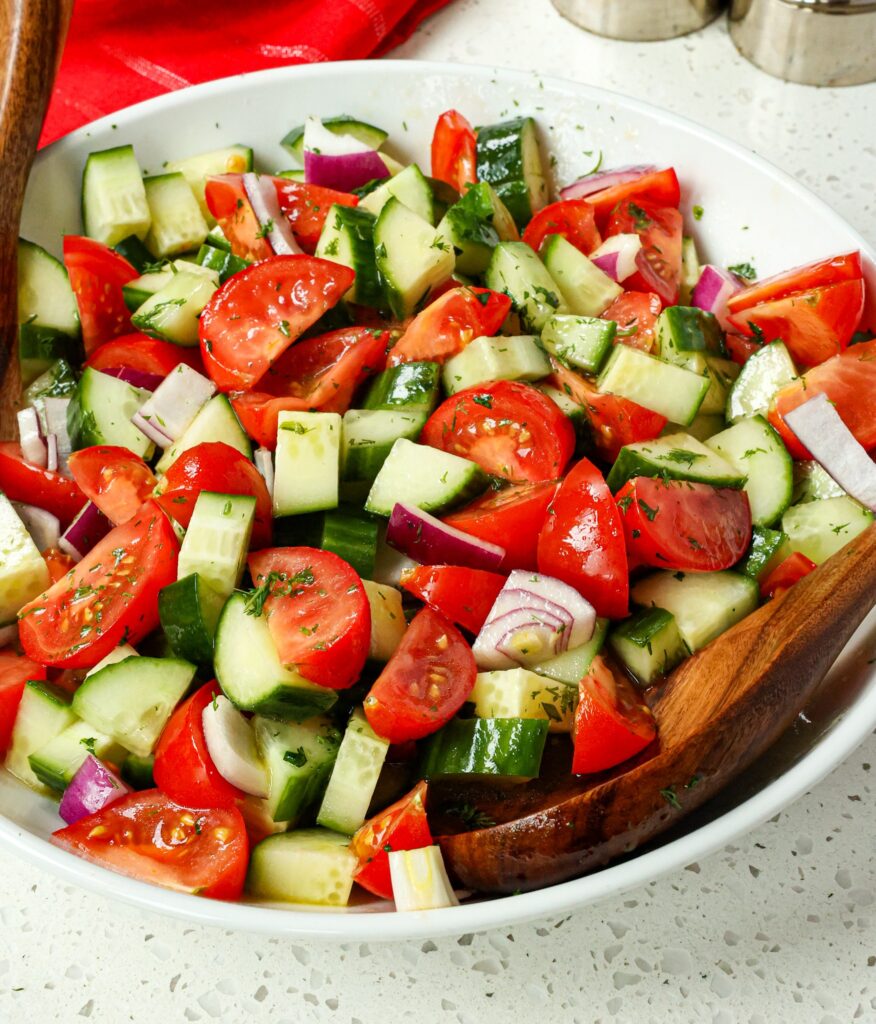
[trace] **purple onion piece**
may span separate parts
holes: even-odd
[[[256,467],[264,479],[268,492],[273,496],[274,482],[274,474],[273,453],[268,449],[260,446],[254,453],[254,462]]]
[[[445,564],[485,570],[496,570],[505,557],[505,548],[480,540],[453,527],[414,506],[399,502],[395,504],[387,526],[386,539],[388,544],[419,563],[432,565]]]
[[[715,315],[724,330],[734,330],[727,317],[727,301],[744,288],[736,276],[714,265],[707,264],[702,267],[700,276],[692,292],[691,305],[702,309]]]
[[[636,272],[638,255],[642,248],[641,240],[638,234],[623,233],[606,239],[590,256],[591,260],[610,277],[617,282],[622,282]]]
[[[32,505],[19,503],[13,503],[18,516],[24,524],[38,549],[44,551],[58,546],[60,538],[60,520],[50,512]]]
[[[134,414],[132,421],[137,428],[161,447],[166,447],[180,438],[202,408],[216,392],[215,384],[209,378],[181,362],[159,385],[155,391]]]
[[[619,282],[618,258],[618,254],[616,252],[600,255],[591,255],[590,260],[610,278],[615,282]]]
[[[76,772],[63,794],[59,808],[59,814],[67,824],[72,824],[104,808],[132,791],[110,768],[92,754],[88,754]]]
[[[257,218],[274,253],[280,255],[302,254],[302,251],[295,238],[288,220],[281,210],[275,186],[271,177],[261,177],[253,172],[248,172],[243,175],[243,185]]]
[[[88,501],[61,537],[58,543],[58,547],[77,561],[81,560],[111,529],[111,523],[93,502]]]
[[[100,370],[107,375],[115,377],[124,381],[139,389],[151,391],[155,391],[165,378],[159,374],[155,374],[124,366]]]
[[[597,172],[583,177],[561,190],[560,195],[563,200],[585,198],[598,192],[616,185],[623,184],[633,181],[645,174],[654,172],[658,168],[654,165],[637,165]]]
[[[139,409],[131,418],[132,424],[142,433],[159,447],[166,448],[173,444],[175,439],[169,436],[159,425],[157,421],[146,417]]]
[[[385,164],[376,150],[370,150],[339,155],[331,155],[311,152],[305,149],[304,156],[305,182],[348,193],[372,180],[387,178],[389,173]]]
[[[46,438],[47,452],[47,461],[46,468],[53,472],[57,472],[59,464],[58,451],[58,443],[55,434],[48,434]]]

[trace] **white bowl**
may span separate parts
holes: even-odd
[[[555,179],[562,184],[591,169],[602,150],[606,167],[645,162],[676,166],[683,186],[683,211],[698,203],[706,213],[694,226],[700,251],[711,261],[726,265],[751,259],[761,276],[844,250],[861,249],[866,253],[870,295],[869,324],[876,322],[871,296],[876,295],[876,256],[865,240],[811,193],[759,157],[697,125],[623,96],[557,79],[470,66],[384,61],[304,66],[234,77],[170,94],[111,115],[60,140],[38,155],[28,186],[21,234],[58,253],[61,232],[79,232],[79,183],[86,153],[131,141],[143,168],[158,173],[164,161],[235,142],[254,144],[259,168],[281,169],[289,164],[278,140],[306,115],[352,114],[389,129],[396,153],[428,164],[428,147],[437,114],[451,107],[460,108],[476,126],[527,112],[535,116],[543,130],[547,153],[556,155]],[[459,907],[416,914],[398,914],[385,904],[358,906],[345,911],[223,903],[167,891],[114,874],[50,846],[46,838],[60,824],[55,807],[0,771],[0,842],[70,881],[148,909],[226,928],[296,936],[368,941],[465,933],[558,913],[639,884],[705,856],[770,817],[806,791],[847,756],[876,725],[876,674],[865,664],[876,622],[872,614],[849,644],[822,693],[796,725],[743,779],[672,833],[625,860],[586,877],[527,894],[467,902]]]

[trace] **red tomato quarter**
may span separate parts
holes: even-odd
[[[97,812],[53,833],[52,844],[119,873],[174,890],[222,900],[237,900],[241,896],[247,870],[249,849],[243,818],[236,808],[193,811],[175,804],[157,789],[131,793]]]
[[[51,581],[55,583],[74,567],[76,563],[72,557],[56,548],[51,548],[41,552],[48,568]]]
[[[653,172],[647,172],[632,181],[610,187],[587,197],[587,201],[594,205],[598,225],[602,225],[619,204],[625,201],[633,200],[637,202],[644,201],[667,207],[677,207],[680,201],[680,188],[676,173],[672,167],[664,170]]]
[[[217,221],[234,254],[243,259],[254,261],[266,260],[274,254],[248,198],[241,174],[233,173],[209,177],[205,186],[205,200],[211,214]]]
[[[543,208],[534,215],[525,229],[522,238],[535,252],[539,251],[546,238],[550,235],[557,234],[561,235],[581,252],[588,255],[598,248],[602,240],[595,220],[595,207],[585,199],[573,199],[553,203]]]
[[[492,572],[451,565],[419,566],[403,571],[400,581],[401,586],[410,593],[453,622],[474,634],[478,633],[505,582],[505,577]]]
[[[471,648],[456,628],[442,615],[427,606],[414,617],[395,652],[372,687],[364,703],[366,717],[376,733],[394,744],[424,738],[445,725],[460,709],[474,686],[477,670]]]
[[[476,138],[474,130],[468,120],[459,112],[451,109],[442,114],[438,119],[431,144],[431,160],[432,176],[454,187],[458,192],[464,193],[466,184],[477,182],[476,167]]]
[[[108,340],[130,332],[130,313],[124,300],[122,286],[139,276],[137,270],[120,255],[100,242],[82,236],[66,235],[63,241],[63,258],[79,310],[84,348],[87,355]]]
[[[654,293],[646,293],[629,291],[618,297],[601,315],[602,319],[615,321],[617,325],[616,342],[650,353],[656,348],[655,325],[662,308],[660,296]]]
[[[25,656],[17,654],[11,647],[0,650],[0,759],[4,756],[9,746],[15,721],[25,684],[29,680],[46,680],[46,668]]]
[[[637,256],[637,272],[624,282],[627,290],[656,293],[666,307],[677,303],[682,269],[682,216],[675,206],[665,206],[638,199],[624,202],[611,213],[606,231],[607,237],[624,233],[637,233],[642,241],[642,247]]]
[[[728,309],[730,313],[737,313],[765,302],[769,302],[792,295],[841,282],[860,279],[863,275],[860,252],[851,252],[786,271],[754,283],[728,299]]]
[[[312,253],[315,249],[332,205],[351,207],[357,205],[359,201],[357,196],[308,183],[274,177],[273,181],[276,189],[280,207],[290,224],[297,241],[306,252]]]
[[[92,352],[84,364],[98,371],[124,367],[165,377],[183,362],[199,372],[204,372],[199,350],[183,347],[140,333],[126,334],[102,344]]]
[[[68,465],[75,481],[86,496],[116,525],[126,522],[135,515],[156,486],[156,479],[151,470],[142,459],[125,448],[117,446],[94,446],[72,452],[68,460]]]
[[[794,552],[779,564],[766,578],[761,584],[760,589],[762,597],[767,598],[778,597],[810,573],[818,566],[801,552]]]
[[[35,505],[55,515],[60,519],[62,526],[66,528],[82,508],[87,499],[76,483],[57,473],[47,470],[28,462],[24,459],[19,445],[14,442],[0,442],[0,490],[11,500]]]

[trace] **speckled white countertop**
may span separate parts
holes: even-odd
[[[274,1024],[397,1024],[527,1022],[541,1015],[563,1022],[641,1024],[846,1024],[876,1021],[876,844],[871,764],[876,764],[876,739],[872,738],[816,790],[733,847],[641,889],[583,909],[567,918],[483,935],[397,945],[315,945],[195,928],[118,906],[69,886],[0,851],[0,1022],[75,1022],[270,1021]],[[586,35],[561,19],[546,0],[458,0],[422,27],[394,56],[490,64],[546,71],[634,95],[707,124],[771,159],[821,195],[870,239],[876,239],[876,86],[820,91],[771,79],[739,58],[721,22],[694,36],[662,44],[617,44]]]

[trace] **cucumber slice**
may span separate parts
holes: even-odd
[[[699,412],[692,422],[684,427],[680,424],[668,422],[661,433],[661,436],[668,436],[683,432],[699,441],[703,442],[723,430],[726,425],[724,416],[720,414],[706,414]]]
[[[22,385],[26,387],[59,360],[63,360],[68,363],[81,361],[82,355],[82,348],[80,340],[50,327],[41,326],[35,322],[20,324],[18,342],[19,365]]]
[[[394,315],[402,320],[413,314],[427,299],[432,290],[445,283],[452,275],[455,261],[452,247],[438,233],[429,222],[413,212],[395,197],[390,197],[382,209],[374,228],[374,239],[377,269],[382,279],[387,300]]]
[[[787,534],[792,551],[800,552],[817,564],[821,564],[871,525],[874,518],[872,513],[847,496],[809,502],[789,508],[782,518],[782,529]]]
[[[205,244],[222,250],[227,252],[231,252],[231,245],[224,233],[223,228],[217,224],[211,228],[205,240]]]
[[[129,753],[124,759],[121,765],[121,776],[124,781],[135,790],[151,789],[155,787],[154,774],[154,755],[148,755],[144,757]]]
[[[183,175],[198,203],[202,216],[209,225],[214,223],[205,199],[206,178],[216,175],[248,172],[253,170],[253,149],[246,146],[236,144],[231,146],[199,154],[179,160],[167,162],[164,169],[170,173],[178,172]]]
[[[701,267],[695,241],[691,236],[684,236],[682,240],[682,272],[679,297],[680,305],[689,306],[692,295],[701,275]]]
[[[654,607],[641,610],[615,628],[609,638],[609,643],[618,657],[641,685],[648,687],[670,672],[687,657],[689,653],[673,615],[665,609]]]
[[[141,171],[132,146],[126,145],[89,154],[84,168],[82,182],[82,217],[85,233],[105,245],[112,246],[131,235],[144,239],[150,226],[151,216]]]
[[[599,317],[623,292],[623,288],[561,235],[550,235],[541,249],[541,257],[561,296],[566,309],[557,312],[567,311],[580,316]]]
[[[732,426],[708,439],[705,444],[729,462],[747,478],[744,487],[749,499],[753,524],[767,527],[776,522],[791,503],[793,488],[793,462],[778,434],[760,415],[739,420]]]
[[[145,274],[151,266],[154,266],[155,260],[153,256],[146,247],[141,239],[135,235],[131,235],[114,244],[112,248],[131,264],[140,274]]]
[[[388,137],[388,133],[380,128],[347,115],[339,115],[321,119],[322,126],[337,135],[349,135],[373,149],[379,149]],[[304,124],[292,128],[282,139],[280,144],[302,165],[304,161]]]
[[[363,824],[390,744],[374,732],[360,707],[351,716],[339,748],[335,764],[317,815],[317,824],[341,833],[352,834]]]
[[[571,421],[576,437],[576,457],[593,455],[593,433],[584,406],[576,402],[563,391],[546,384],[542,383],[534,386],[553,401],[567,417]]]
[[[91,725],[112,737],[124,747],[137,755],[146,756],[152,752],[174,708],[183,697],[194,679],[195,665],[183,660],[134,656],[107,666],[87,676],[73,697],[72,710]]]
[[[174,275],[174,270],[171,266],[166,264],[163,269],[150,271],[122,286],[123,297],[129,310],[135,312],[154,294],[170,283]]]
[[[29,762],[29,756],[46,745],[76,721],[76,716],[70,706],[67,695],[58,688],[47,682],[29,681],[24,686],[12,733],[11,742],[4,765],[9,772],[32,789],[45,794],[51,792],[34,773]]]
[[[40,246],[24,239],[19,239],[17,249],[17,317],[19,324],[51,328],[73,340],[80,336],[80,323],[77,303],[64,265]],[[34,372],[26,383],[30,382],[39,373]],[[47,364],[37,372],[45,372]]]
[[[77,721],[70,725],[46,744],[29,755],[28,760],[34,775],[48,788],[60,793],[68,786],[76,772],[89,754],[114,763],[120,762],[125,756],[125,749],[113,739],[97,730],[87,722]]]
[[[486,719],[543,719],[549,722],[549,731],[568,733],[572,732],[578,696],[578,687],[562,682],[550,681],[532,671],[522,668],[478,673],[475,684],[468,699],[475,707],[475,716]]]
[[[252,720],[257,746],[268,769],[269,779],[268,809],[274,821],[288,822],[293,829],[304,813],[321,800],[336,759],[341,740],[340,733],[327,718],[321,716],[299,724],[280,723],[257,715]]]
[[[359,509],[347,507],[309,515],[285,517],[275,521],[275,546],[288,545],[315,547],[330,551],[347,561],[361,577],[373,575],[377,546],[378,524],[373,518],[365,516]]]
[[[226,600],[240,583],[245,565],[255,510],[256,499],[249,495],[231,495],[200,491],[178,556],[178,580],[195,573]]]
[[[184,175],[180,171],[146,178],[143,183],[151,217],[151,224],[145,238],[145,244],[153,255],[160,258],[171,256],[199,248],[206,238],[209,228],[197,200]]]
[[[536,124],[533,118],[525,117],[479,128],[477,136],[477,180],[491,184],[512,215],[518,227],[522,228],[547,202],[547,185],[539,147]]]
[[[385,462],[395,442],[402,437],[414,442],[419,436],[426,421],[426,414],[419,412],[353,409],[344,414],[342,427],[341,480],[352,482],[362,482],[370,486]]]
[[[448,209],[438,226],[438,233],[454,248],[456,272],[478,276],[486,272],[493,250],[500,240],[496,225],[493,198],[495,194],[487,183],[479,183],[471,186],[461,198]],[[516,228],[512,237],[516,237]]]
[[[182,453],[204,442],[221,441],[238,450],[248,458],[252,460],[252,448],[248,437],[241,425],[227,397],[222,394],[217,394],[205,404],[180,439],[167,449],[157,463],[156,471],[159,475],[165,473]]]
[[[766,577],[791,551],[788,537],[783,531],[755,525],[752,532],[752,540],[748,551],[737,567],[739,571],[758,580]]]
[[[159,592],[158,605],[161,626],[176,657],[204,666],[212,663],[215,631],[225,598],[205,581],[198,573],[192,573],[165,587]]]
[[[218,274],[208,268],[192,264],[190,269],[176,271],[167,283],[145,301],[131,317],[132,325],[150,336],[186,347],[198,346],[198,318],[218,287]]]
[[[132,424],[131,418],[150,396],[151,392],[136,388],[122,380],[86,366],[68,408],[68,430],[74,450],[95,445],[115,445],[127,448],[144,459],[148,459],[154,450],[153,443]]]
[[[215,272],[218,276],[219,284],[222,284],[235,274],[245,269],[250,265],[249,261],[243,259],[224,249],[205,243],[198,252],[196,262],[200,265]]]
[[[281,665],[265,616],[247,613],[247,595],[234,593],[224,607],[216,630],[214,664],[216,677],[224,693],[239,709],[285,720],[302,721],[328,710],[337,700],[336,692],[312,683]]]
[[[50,397],[70,397],[75,393],[77,385],[77,377],[67,360],[59,359],[27,387],[22,396],[22,405],[34,405],[42,419],[41,407],[45,398]],[[44,419],[41,424],[45,428]]]
[[[714,314],[695,307],[677,306],[666,307],[659,315],[655,328],[660,356],[674,362],[670,355],[683,353],[698,352],[718,356],[726,356],[726,350],[723,331]]]
[[[24,605],[47,589],[51,583],[47,566],[30,534],[6,496],[0,491],[0,625],[14,621],[18,612]]]
[[[678,433],[652,441],[636,443],[622,448],[606,479],[609,486],[614,493],[628,480],[636,476],[663,477],[706,483],[719,487],[743,488],[746,476],[720,455],[686,433]]]
[[[375,214],[363,208],[333,205],[326,218],[315,252],[316,256],[350,268],[356,273],[354,283],[344,296],[346,301],[377,308],[383,306],[383,290],[378,276],[374,242]]]
[[[336,413],[300,412],[279,413],[273,498],[274,514],[278,516],[318,511],[337,507],[342,417]]]
[[[681,367],[668,363],[637,349],[624,345],[618,345],[614,349],[598,381],[599,391],[622,396],[671,420],[684,426],[692,422],[701,406],[709,388],[709,380]]]
[[[501,776],[522,781],[538,776],[549,725],[548,718],[475,718],[471,719],[453,719],[446,726],[426,740],[420,765],[421,774],[427,779],[460,775]]]
[[[376,662],[387,663],[405,635],[406,626],[401,593],[394,587],[377,583],[363,577],[362,584],[369,602],[371,614],[371,633],[368,659]]]
[[[533,666],[533,671],[538,675],[576,686],[588,671],[593,659],[603,647],[608,627],[608,618],[597,618],[592,638],[588,643],[567,651],[548,660]]]
[[[591,373],[598,373],[614,343],[617,326],[616,321],[570,314],[559,314],[549,318],[542,329],[541,340],[545,348],[565,365]]]
[[[662,571],[643,578],[632,587],[631,596],[635,605],[665,609],[673,615],[681,637],[692,652],[697,651],[754,610],[758,606],[759,594],[757,582],[749,576],[730,571],[690,574]]]
[[[322,829],[306,829],[270,836],[259,843],[253,848],[246,886],[250,896],[267,900],[341,907],[347,905],[352,888],[354,872],[358,864],[357,857],[350,851],[347,837]]]
[[[524,242],[501,242],[494,250],[484,278],[487,287],[510,296],[514,310],[519,314],[523,328],[534,333],[540,333],[548,319],[556,313],[569,312],[570,307],[566,303],[559,284],[531,248]]]
[[[829,498],[845,496],[846,492],[840,487],[819,463],[812,461],[794,461],[794,483],[793,504],[797,504]]]
[[[692,353],[690,361],[686,368],[698,373],[703,372],[709,378],[710,386],[699,410],[701,415],[724,415],[729,393],[740,372],[740,367],[733,361],[713,356],[704,356]]]
[[[428,416],[434,409],[438,401],[440,367],[438,363],[424,361],[403,363],[383,371],[374,378],[369,387],[363,403],[363,409],[414,412],[422,412]]]
[[[466,388],[490,381],[505,380],[536,381],[552,373],[550,362],[535,336],[522,335],[518,336],[483,337],[475,338],[458,354],[445,363],[442,376],[446,391],[451,395]]]
[[[433,190],[428,181],[416,164],[412,164],[378,186],[361,200],[359,208],[370,213],[375,217],[379,215],[390,198],[395,197],[411,211],[433,226],[436,222]]]
[[[727,419],[732,422],[738,419],[755,415],[766,415],[773,397],[782,388],[797,378],[797,371],[786,347],[782,341],[774,341],[752,355],[742,368],[728,396],[726,411]]]
[[[389,517],[396,502],[404,502],[437,515],[455,505],[464,503],[484,490],[487,484],[486,476],[477,464],[458,456],[400,438],[396,441],[373,483],[365,503],[366,511]]]

